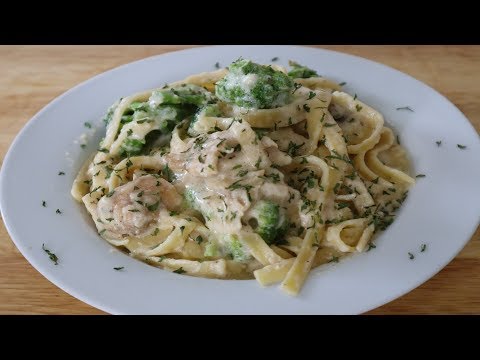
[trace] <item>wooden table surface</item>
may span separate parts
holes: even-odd
[[[75,85],[95,75],[120,65],[146,57],[186,48],[192,46],[0,46],[0,166],[13,139],[31,117],[53,99]],[[456,105],[470,120],[479,133],[480,129],[480,46],[318,46],[355,55],[383,63],[411,75],[436,89]],[[477,230],[471,240],[459,255],[437,275],[418,288],[404,296],[370,312],[370,314],[435,314],[444,313],[463,314],[480,313],[480,229]],[[102,314],[104,313],[74,298],[53,285],[35,270],[23,257],[13,244],[2,221],[0,223],[0,314]]]

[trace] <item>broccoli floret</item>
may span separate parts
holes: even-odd
[[[145,144],[145,140],[134,139],[130,138],[126,138],[122,144],[121,147],[121,152],[126,155],[129,156],[137,155],[141,153],[142,149]]]
[[[185,104],[193,105],[200,107],[215,101],[214,97],[210,92],[199,86],[191,84],[184,84],[170,88],[162,89],[153,91],[149,101],[150,108],[155,108],[159,105],[165,104],[174,105]]]
[[[163,134],[170,133],[179,122],[187,117],[191,115],[195,112],[195,107],[188,105],[161,105],[151,111],[151,117],[158,125]]]
[[[129,137],[133,134],[130,129],[128,136],[121,145],[121,156],[127,156],[138,155],[147,152],[152,148],[148,145],[156,144],[160,140],[163,142],[164,137],[160,138],[161,135],[170,134],[176,125],[184,119],[192,115],[197,111],[199,106],[203,106],[215,100],[214,96],[206,90],[198,86],[185,84],[174,88],[157,90],[153,92],[148,102],[133,101],[124,112],[121,117],[118,132],[122,131],[124,125],[131,122],[136,122],[140,123],[146,121],[155,123],[151,131],[142,139]],[[104,117],[104,121],[107,125],[111,122],[114,112],[120,101],[118,101],[110,107]]]
[[[190,124],[188,131],[188,134],[193,137],[198,135],[202,133],[206,133],[211,130],[215,128],[215,123],[214,119],[210,119],[213,121],[209,121],[208,117],[217,117],[221,115],[221,112],[217,104],[208,104],[198,110]]]
[[[123,125],[132,121],[133,121],[133,115],[122,115],[121,119],[120,121],[122,127]]]
[[[123,125],[138,119],[139,114],[142,114],[142,118],[146,116],[145,110],[146,112],[148,109],[148,105],[147,103],[137,102],[132,102],[129,106],[125,111],[121,117],[119,129],[119,131],[122,129]],[[138,115],[134,116],[136,112],[137,114]],[[112,116],[110,116],[110,121]],[[113,115],[113,111],[112,114],[110,115]]]
[[[139,103],[137,102],[130,105],[127,115],[123,115],[121,119],[120,130],[125,123],[136,121],[141,122],[147,120],[155,122],[155,128],[146,135],[144,139],[134,139],[127,137],[124,141],[121,147],[121,154],[131,156],[149,152],[157,141],[161,135],[170,134],[174,128],[176,124],[194,112],[195,108],[190,105],[160,105],[154,109],[150,109],[147,103]]]
[[[192,188],[187,188],[184,194],[184,205],[185,207],[193,209],[197,211],[207,220],[213,219],[213,215],[211,210],[204,204],[203,204],[198,200],[199,198],[196,191]]]
[[[184,194],[185,204],[186,207],[191,208],[197,211],[200,211],[199,204],[198,204],[195,192],[192,188],[187,188]]]
[[[133,102],[129,105],[129,109],[133,111],[138,110],[147,110],[148,106],[148,103],[144,102],[140,102],[136,101],[137,102]]]
[[[272,244],[281,239],[285,234],[288,229],[288,221],[285,212],[285,210],[278,205],[270,201],[261,200],[253,208],[251,213],[253,217],[251,218],[249,222],[256,233],[260,235],[267,244]]]
[[[122,115],[121,120],[121,126],[124,124],[132,121],[135,110],[146,110],[148,105],[147,103],[137,102],[132,102]],[[122,99],[118,99],[114,104],[112,104],[109,108],[103,118],[105,125],[107,125],[111,122],[114,113],[119,104]]]
[[[305,66],[299,64],[293,61],[289,61],[289,65],[293,68],[288,72],[288,76],[292,77],[293,78],[307,78],[314,77],[318,76],[317,72]]]
[[[237,235],[232,234],[230,235],[226,235],[224,239],[225,241],[225,248],[226,252],[230,255],[234,261],[241,262],[245,262],[251,259],[251,255],[250,254],[240,241]]]
[[[291,99],[291,95],[294,89],[294,83],[292,79],[282,72],[274,70],[271,66],[260,65],[248,60],[241,59],[236,61],[229,66],[229,73],[222,79],[216,83],[216,94],[219,99],[228,103],[233,103],[242,107],[262,109],[283,106],[289,103]]]

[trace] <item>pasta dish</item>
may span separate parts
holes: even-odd
[[[90,156],[80,170],[71,190],[72,197],[84,204],[103,239],[147,263],[180,274],[222,279],[257,279],[262,286],[281,282],[280,288],[292,296],[298,294],[311,269],[328,262],[338,262],[342,256],[371,249],[374,235],[389,226],[415,180],[410,176],[408,156],[391,129],[384,124],[383,116],[376,110],[342,90],[340,85],[295,62],[290,62],[291,70],[275,65],[261,65],[245,59],[239,59],[226,68],[194,75],[174,83],[119,99],[105,113],[106,134],[95,153]]]

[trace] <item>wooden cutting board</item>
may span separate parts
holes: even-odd
[[[54,98],[75,85],[97,74],[120,65],[146,57],[186,48],[193,46],[1,46],[0,51],[0,155],[1,162],[15,136],[32,116]],[[480,46],[318,46],[324,48],[356,55],[383,63],[411,75],[436,89],[456,105],[470,120],[478,132],[480,127]],[[404,296],[369,313],[371,314],[427,314],[450,313],[461,314],[480,313],[480,231],[478,228],[471,240],[459,255],[442,271],[423,285]],[[0,222],[0,314],[100,314],[104,313],[70,296],[52,284],[41,275],[26,261],[13,244],[2,222]]]

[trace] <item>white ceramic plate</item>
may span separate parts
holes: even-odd
[[[21,252],[39,272],[65,291],[85,302],[110,313],[121,314],[313,314],[326,313],[357,314],[373,309],[406,293],[430,278],[452,260],[470,238],[480,219],[480,142],[477,133],[460,111],[439,93],[409,76],[380,64],[357,57],[331,51],[289,46],[222,46],[197,48],[149,58],[122,66],[97,76],[73,88],[49,104],[35,116],[18,135],[6,156],[1,175],[0,194],[2,215],[10,235]],[[110,104],[120,97],[175,81],[195,73],[214,70],[216,61],[225,66],[240,56],[264,63],[278,56],[278,64],[286,65],[289,58],[298,61],[339,82],[346,81],[344,89],[380,111],[399,134],[402,143],[411,154],[415,171],[426,175],[413,187],[396,220],[376,241],[377,249],[314,270],[299,296],[295,298],[283,294],[276,286],[262,288],[254,281],[231,281],[196,278],[163,271],[131,258],[117,250],[99,237],[85,209],[70,197],[70,186],[81,164],[96,147],[104,132],[100,118]],[[84,121],[91,121],[97,128],[90,131],[87,149],[83,149],[75,142],[85,130]],[[42,249],[42,242],[59,257],[59,265],[55,266]],[[404,106],[410,106],[415,112],[395,110]],[[420,252],[420,244],[427,244],[426,252]],[[416,255],[414,260],[409,260],[408,251]],[[465,150],[458,149],[457,144],[467,145]],[[112,269],[121,266],[126,267],[122,272]],[[66,171],[66,176],[58,176],[58,171]],[[42,200],[47,201],[47,208],[42,207]],[[435,141],[443,141],[439,148]],[[58,207],[63,214],[55,214]]]

